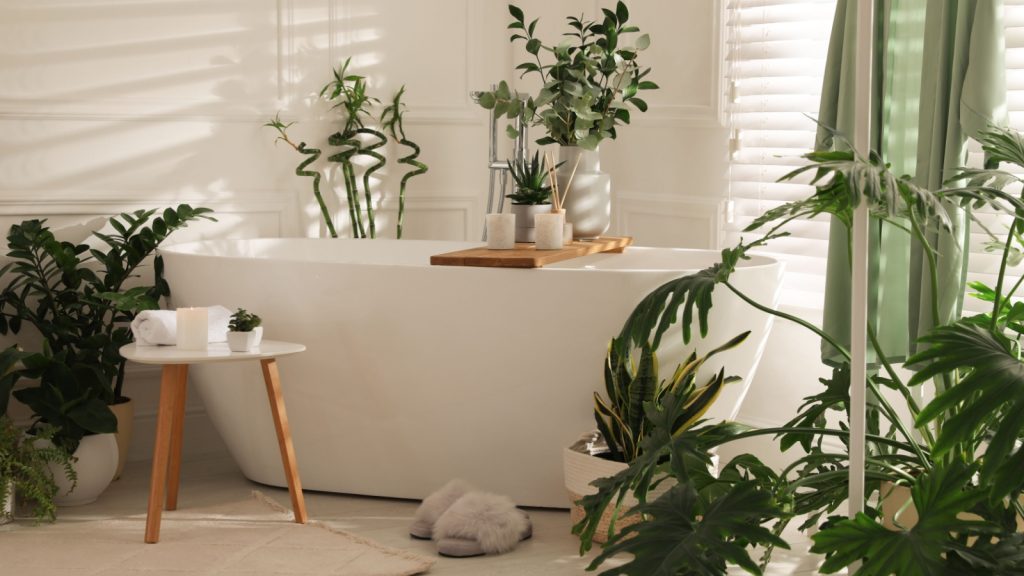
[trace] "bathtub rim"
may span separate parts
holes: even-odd
[[[572,259],[547,265],[539,268],[514,268],[459,266],[436,266],[429,264],[412,264],[381,262],[299,259],[276,256],[252,256],[222,255],[203,253],[192,249],[206,245],[243,243],[257,241],[292,242],[335,241],[350,243],[362,242],[395,243],[433,243],[451,245],[461,245],[465,248],[477,248],[486,246],[483,242],[433,240],[420,240],[376,239],[370,240],[346,238],[260,237],[232,239],[210,239],[176,243],[159,247],[157,253],[201,258],[258,261],[270,263],[298,263],[377,267],[397,267],[437,269],[508,270],[540,270],[585,273],[614,273],[637,274],[694,273],[721,262],[721,249],[653,247],[647,246],[628,246],[626,250],[651,251],[715,255],[715,259],[702,267],[680,268],[663,267],[659,268],[608,268],[558,267],[564,262],[571,262]],[[748,255],[749,259],[740,260],[736,269],[753,271],[778,267],[780,275],[786,263],[767,254],[756,253]]]

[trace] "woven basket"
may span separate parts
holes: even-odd
[[[576,503],[586,495],[597,493],[595,489],[590,483],[598,479],[612,476],[625,469],[628,465],[588,455],[566,448],[563,452],[563,459],[565,482],[570,501],[571,519],[573,526],[583,519],[585,515],[582,507]],[[610,507],[604,513],[593,538],[595,542],[604,543],[609,539],[609,529],[614,508]],[[621,512],[616,522],[616,532],[641,520],[637,515],[622,517]],[[628,510],[638,503],[628,496],[620,509]]]
[[[619,507],[620,515],[616,521],[614,532],[610,531],[612,516],[616,508],[608,507],[603,513],[593,537],[593,541],[603,544],[607,542],[611,535],[617,534],[622,530],[631,525],[638,523],[641,519],[638,514],[623,516],[621,510],[629,510],[629,506]],[[570,514],[572,525],[576,525],[586,516],[582,506],[576,503],[584,496],[570,491],[568,493],[573,504],[570,509]]]

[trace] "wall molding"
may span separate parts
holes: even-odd
[[[279,236],[298,236],[300,206],[297,192],[291,191],[247,190],[210,192],[206,191],[170,192],[163,190],[122,190],[98,192],[94,191],[66,190],[49,191],[46,197],[27,191],[0,190],[0,216],[105,216],[142,209],[161,208],[182,203],[214,209],[214,218],[218,214],[270,214],[276,216]]]
[[[416,197],[407,197],[405,207],[406,218],[404,223],[409,224],[409,214],[425,214],[443,212],[452,212],[460,214],[463,222],[462,228],[463,240],[474,241],[483,233],[482,199],[471,195],[473,191],[466,191],[466,195],[429,195],[429,192],[419,191]],[[339,234],[348,233],[349,220],[347,200],[341,197],[340,204],[332,214]],[[396,214],[398,210],[399,198],[392,196],[375,201],[374,210],[380,213]],[[326,236],[326,231],[318,217],[316,221],[322,236]]]
[[[642,231],[631,226],[631,216],[652,216],[676,219],[679,226],[688,226],[687,222],[698,221],[707,224],[708,232],[704,238],[706,245],[692,247],[697,248],[718,249],[724,234],[724,214],[725,200],[720,198],[679,195],[669,195],[627,192],[616,192],[613,199],[613,220],[616,228],[620,234],[635,236],[640,236],[642,241]]]

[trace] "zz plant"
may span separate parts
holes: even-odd
[[[523,9],[511,4],[508,8],[513,20],[507,27],[513,32],[509,40],[522,42],[530,58],[516,67],[522,76],[535,75],[543,86],[535,96],[524,95],[510,89],[507,83],[501,82],[495,90],[481,93],[478,103],[486,109],[494,109],[496,117],[516,118],[521,115],[528,123],[545,127],[546,135],[537,140],[538,144],[557,144],[595,150],[603,139],[616,139],[618,127],[631,122],[630,107],[641,112],[648,110],[648,103],[638,96],[641,91],[659,88],[656,83],[646,79],[651,68],[643,68],[637,61],[639,53],[650,46],[650,37],[646,33],[632,38],[640,29],[628,24],[629,11],[624,2],[618,1],[614,10],[603,8],[603,20],[593,21],[571,16],[566,19],[569,27],[562,42],[550,45],[534,35],[538,19],[527,22]],[[513,138],[518,132],[511,125],[506,129]]]
[[[603,574],[725,574],[730,565],[758,575],[771,563],[773,549],[789,546],[780,535],[795,520],[802,531],[817,526],[812,552],[824,555],[819,571],[832,574],[845,568],[863,576],[1004,575],[1024,573],[1024,506],[1020,503],[1024,487],[1024,362],[1021,357],[1022,316],[1014,297],[1022,282],[1009,283],[1008,268],[1023,248],[1024,202],[1020,196],[1023,181],[1011,172],[994,168],[961,170],[945,189],[932,192],[893,174],[879,156],[837,151],[807,153],[809,164],[784,177],[784,181],[810,173],[816,188],[814,195],[767,211],[746,230],[762,236],[723,251],[721,263],[667,283],[646,296],[627,320],[616,343],[625,353],[650,341],[653,349],[680,315],[683,340],[690,340],[694,324],[705,335],[716,288],[724,288],[755,308],[802,325],[830,343],[845,359],[785,427],[758,429],[731,423],[703,423],[674,436],[672,408],[680,402],[672,392],[659,404],[643,403],[652,428],[640,440],[639,456],[625,472],[596,482],[599,492],[582,500],[587,516],[573,528],[587,551],[603,511],[633,492],[646,521],[626,528],[612,538],[589,567],[595,570],[617,554],[631,554],[630,560],[605,570]],[[850,519],[836,514],[848,496],[849,454],[826,439],[849,443],[849,352],[816,326],[752,300],[730,283],[731,275],[750,250],[786,235],[785,226],[794,219],[830,214],[849,229],[854,206],[866,201],[873,216],[899,223],[925,246],[929,273],[936,283],[934,248],[927,242],[926,229],[949,228],[948,208],[989,207],[1012,218],[1009,233],[1000,246],[1001,267],[994,287],[974,285],[981,297],[992,304],[991,311],[938,326],[921,339],[924,349],[906,361],[917,372],[906,380],[879,346],[873,325],[867,330],[882,367],[865,382],[873,400],[869,412],[875,424],[868,438],[866,511]],[[726,462],[717,478],[708,471],[708,451],[733,441],[762,436],[775,438],[782,449],[799,451],[790,465],[776,470],[749,453]],[[990,163],[1024,166],[1024,139],[1015,131],[993,128],[983,134],[982,144]],[[909,487],[917,523],[884,516],[883,503],[897,497],[890,485]],[[653,483],[668,476],[677,483],[653,502],[644,498]],[[928,387],[935,399],[921,406],[912,391]],[[910,505],[896,500],[896,509]]]
[[[0,269],[0,278],[8,278],[0,294],[0,334],[17,333],[28,323],[43,337],[42,351],[23,359],[27,374],[40,379],[38,385],[14,391],[15,398],[28,405],[40,422],[58,427],[54,442],[73,453],[83,435],[116,431],[116,420],[107,405],[123,401],[124,364],[118,349],[132,341],[130,322],[141,310],[158,308],[159,300],[171,292],[163,276],[163,260],[155,251],[172,233],[198,220],[213,220],[210,209],[183,204],[157,214],[157,210],[141,210],[110,217],[107,222],[113,232],[93,232],[94,244],[59,241],[44,220],[33,219],[12,226],[7,236],[9,263]],[[152,261],[153,284],[140,283],[140,270]]]
[[[377,234],[376,217],[371,181],[374,174],[386,166],[387,158],[381,151],[389,143],[387,133],[400,144],[411,149],[412,153],[398,159],[397,163],[414,167],[401,176],[396,236],[401,239],[403,229],[406,187],[409,179],[427,172],[427,165],[419,161],[420,147],[406,136],[403,124],[405,106],[401,99],[405,91],[404,85],[397,91],[390,104],[383,109],[379,121],[380,129],[367,123],[373,118],[374,107],[380,104],[380,100],[370,95],[367,77],[348,72],[351,57],[333,71],[333,79],[320,90],[319,97],[341,113],[341,129],[328,136],[327,143],[333,149],[328,152],[327,161],[339,165],[344,187],[352,235],[356,238],[375,238]],[[275,142],[282,141],[306,157],[295,169],[296,175],[311,178],[313,192],[329,235],[333,238],[338,237],[337,229],[326,201],[320,189],[321,172],[307,169],[321,157],[323,149],[310,147],[304,142],[295,143],[286,132],[295,122],[283,123],[279,114],[263,126],[273,128],[278,134]],[[369,165],[362,169],[362,191],[357,175],[360,157],[370,158]]]

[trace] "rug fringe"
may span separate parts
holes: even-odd
[[[436,561],[413,552],[383,545],[377,542],[354,533],[333,527],[320,520],[309,520],[306,525],[313,526],[335,534],[341,535],[359,544],[408,560],[421,563],[422,568],[400,576],[413,576],[427,571],[434,565]],[[254,499],[275,511],[287,516],[290,520],[294,520],[294,512],[258,490],[252,490],[251,494]]]

